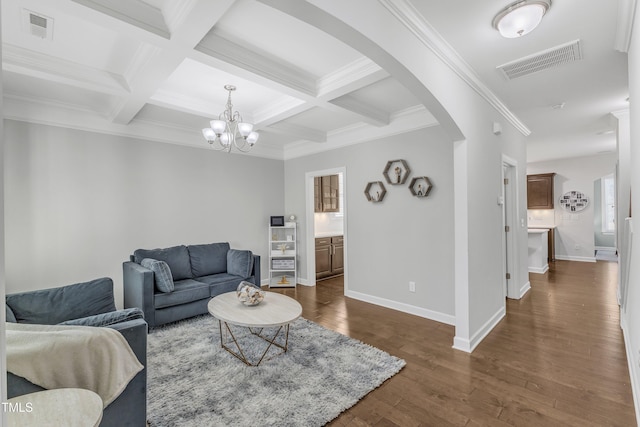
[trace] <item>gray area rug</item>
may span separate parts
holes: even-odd
[[[287,353],[273,356],[271,349],[266,358],[272,357],[257,367],[249,367],[220,347],[218,321],[207,315],[152,330],[148,338],[148,419],[152,427],[186,426],[321,426],[332,420],[386,380],[401,370],[405,361],[376,348],[322,327],[314,322],[301,318],[292,323],[289,334],[289,349]],[[249,351],[250,356],[256,357],[267,345],[263,340],[248,333],[247,328],[235,328],[242,336],[235,335]]]

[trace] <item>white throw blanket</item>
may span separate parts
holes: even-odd
[[[96,392],[102,399],[105,407],[118,397],[130,381],[143,367],[124,337],[116,330],[102,327],[42,325],[11,323],[6,322],[6,355],[8,371],[46,389],[69,388],[81,388]]]

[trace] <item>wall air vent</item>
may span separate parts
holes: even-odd
[[[32,35],[44,39],[52,40],[53,32],[53,19],[38,13],[26,9],[22,9],[22,14],[23,30]]]
[[[513,79],[545,70],[564,64],[582,59],[582,52],[580,40],[575,40],[517,60],[496,67],[508,81]]]

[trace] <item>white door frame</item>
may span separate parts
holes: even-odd
[[[348,256],[347,219],[347,201],[346,192],[347,184],[346,167],[339,167],[322,170],[309,172],[305,173],[306,215],[307,271],[307,279],[303,284],[310,286],[316,286],[315,255],[315,220],[314,216],[315,212],[314,201],[314,178],[320,176],[342,174],[343,189],[342,206],[343,214],[344,258],[344,292],[348,291]]]
[[[518,278],[520,277],[519,264],[519,249],[516,236],[519,230],[518,223],[519,212],[518,205],[519,198],[518,161],[502,154],[502,162],[503,180],[508,178],[509,182],[508,186],[503,185],[503,195],[505,202],[505,222],[503,225],[510,227],[510,232],[506,233],[506,239],[502,239],[503,243],[503,277],[507,284],[506,298],[519,299],[522,297],[518,284]],[[507,281],[506,277],[508,271],[512,278]]]

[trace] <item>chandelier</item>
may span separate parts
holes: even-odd
[[[229,92],[225,110],[219,114],[218,119],[210,120],[210,128],[206,128],[202,129],[203,135],[211,147],[219,151],[223,151],[230,152],[233,145],[238,150],[242,152],[247,152],[251,150],[259,138],[259,134],[253,130],[253,124],[244,122],[239,112],[233,110],[233,105],[231,101],[231,92],[235,91],[236,87],[232,85],[225,85],[223,88]]]

